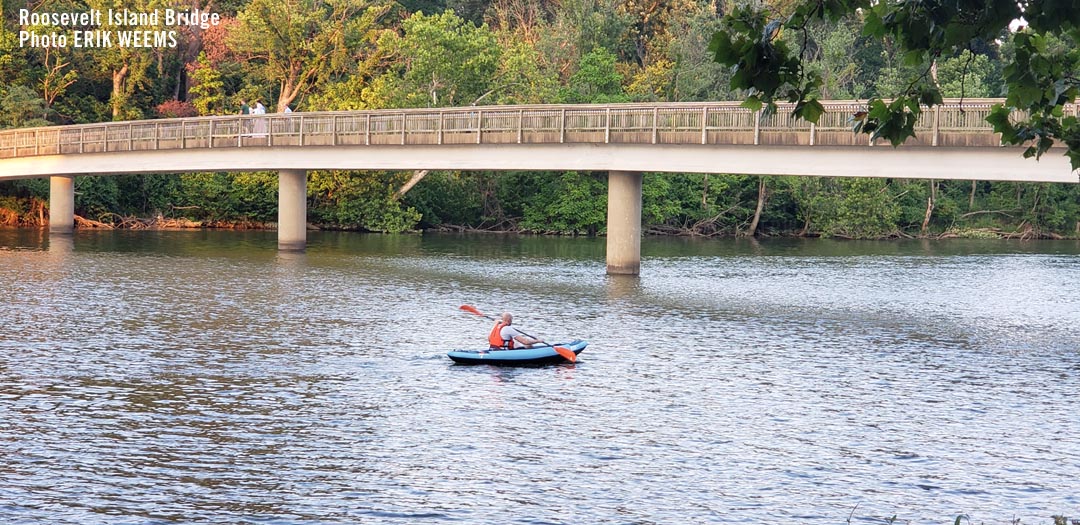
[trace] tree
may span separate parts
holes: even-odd
[[[220,71],[210,63],[205,52],[201,52],[191,70],[192,85],[189,90],[192,97],[190,101],[200,116],[220,114],[225,110],[224,84]]]
[[[435,15],[415,14],[402,23],[402,34],[387,32],[380,37],[378,45],[381,54],[393,63],[391,69],[375,80],[365,94],[369,107],[431,107],[473,104],[491,90],[499,87],[495,82],[502,52],[498,45],[495,34],[485,25],[477,26],[449,11]]]
[[[597,174],[568,171],[555,176],[541,176],[542,188],[524,201],[522,229],[542,233],[565,233],[594,235],[604,228],[606,221],[606,186]]]
[[[678,26],[675,20],[683,18],[698,9],[693,0],[624,0],[619,8],[625,13],[630,25],[624,38],[633,45],[632,61],[642,67],[647,67],[659,59],[665,59],[668,53],[667,49],[673,37],[672,30]]]
[[[312,203],[310,214],[313,221],[372,231],[397,233],[414,229],[421,219],[421,215],[415,208],[403,204],[395,195],[395,190],[400,187],[405,177],[403,173],[382,171],[368,172],[334,171],[312,171],[309,176],[308,193]]]
[[[834,25],[814,24],[810,29],[811,40],[809,44],[808,57],[812,60],[806,66],[821,77],[820,93],[824,99],[835,100],[855,98],[855,80],[860,72],[859,64],[850,56],[855,46],[858,32],[849,19],[845,19]],[[789,38],[795,33],[788,33]]]
[[[44,73],[38,83],[47,105],[51,106],[78,78],[78,74],[72,67],[72,63],[59,49],[45,48],[42,51],[42,60]]]
[[[496,104],[533,104],[552,103],[556,98],[559,87],[557,78],[554,73],[546,70],[543,60],[534,44],[524,39],[511,36],[502,45],[503,51],[494,83],[490,90],[481,96],[478,100],[493,99]]]
[[[973,53],[965,48],[959,56],[948,58],[939,62],[938,71],[939,85],[944,97],[990,97],[996,95],[992,82],[993,68],[989,58],[985,55]]]
[[[29,87],[16,85],[6,90],[0,90],[0,128],[36,127],[51,125],[47,119],[50,112],[47,102]]]
[[[613,53],[603,48],[596,48],[581,57],[578,69],[571,75],[562,97],[568,103],[597,103],[620,102],[627,101],[622,86],[622,77],[616,68],[617,58]]]
[[[835,22],[847,16],[861,17],[863,34],[875,39],[894,41],[908,65],[919,67],[919,73],[887,102],[879,94],[868,101],[868,111],[856,115],[854,130],[889,140],[895,147],[914,135],[915,120],[924,108],[942,102],[942,91],[930,78],[931,69],[940,57],[957,56],[963,49],[974,49],[1004,36],[1016,51],[1003,72],[1006,90],[1006,103],[996,105],[988,119],[1005,144],[1029,144],[1023,156],[1039,158],[1056,140],[1065,144],[1073,169],[1080,168],[1080,119],[1062,114],[1065,103],[1073,102],[1080,93],[1080,11],[1072,3],[1055,0],[960,0],[952,3],[932,0],[800,0],[787,9],[768,12],[758,4],[736,8],[724,18],[727,27],[714,35],[710,47],[717,61],[736,68],[730,86],[747,91],[746,107],[775,111],[777,98],[794,103],[793,115],[815,123],[824,110],[818,100],[823,79],[805,66],[806,45],[790,45],[781,37],[785,30],[806,35],[815,21]],[[1047,44],[1054,39],[1061,39],[1071,44],[1058,49]],[[1029,25],[1010,31],[1010,24],[1022,19]]]
[[[277,84],[277,111],[281,112],[299,96],[312,90],[316,85],[347,74],[358,63],[357,56],[365,50],[378,21],[389,9],[388,4],[365,0],[253,0],[238,15],[239,22],[228,38],[228,44],[239,58],[250,61],[263,79]]]
[[[720,20],[707,9],[703,9],[677,22],[678,27],[673,30],[675,36],[670,46],[670,58],[675,63],[671,88],[674,99],[679,101],[730,100],[732,96],[729,86],[730,76],[730,69],[716,62],[708,51],[709,40],[720,26]]]
[[[603,48],[614,51],[617,55],[632,56],[632,46],[625,37],[633,23],[632,16],[620,7],[623,0],[563,0],[559,5],[552,32],[564,47],[563,55],[573,60],[598,48]]]
[[[108,71],[111,78],[111,91],[109,102],[112,120],[128,120],[141,118],[144,113],[132,96],[149,83],[148,72],[155,59],[152,48],[116,45],[93,50],[92,59],[99,64],[95,67],[82,66],[81,71]],[[123,3],[123,8],[139,13],[149,13],[167,6],[163,0],[131,0]],[[149,25],[117,25],[107,20],[98,29],[111,31],[115,34],[128,31],[161,31],[164,27]],[[110,9],[120,9],[120,4],[114,0],[86,0],[86,7],[104,12]]]

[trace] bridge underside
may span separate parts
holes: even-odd
[[[399,170],[434,169],[469,170],[570,170],[680,172],[845,177],[863,177],[1013,181],[1018,182],[1079,182],[1065,157],[1055,148],[1039,161],[1023,158],[1019,148],[877,146],[869,147],[816,146],[597,144],[488,144],[482,145],[275,147],[259,147],[115,152],[2,159],[0,179],[31,178],[59,175],[231,171],[341,169],[346,170],[390,169]]]
[[[467,170],[576,170],[609,172],[607,273],[638,275],[640,264],[641,173],[646,171],[776,175],[981,180],[1025,182],[1078,182],[1066,158],[1055,151],[1038,161],[1024,159],[1017,148],[929,147],[871,147],[726,145],[576,144],[510,144],[502,145],[480,145],[284,147],[258,147],[114,152],[7,159],[0,161],[0,179],[52,177],[50,230],[56,233],[70,232],[73,220],[72,177],[78,175],[270,170],[279,172],[279,250],[303,250],[306,243],[306,171],[316,169],[367,170],[376,169],[407,170],[430,169]]]

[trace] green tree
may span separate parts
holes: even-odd
[[[965,49],[958,56],[945,59],[940,61],[937,70],[938,81],[943,97],[989,97],[997,95],[993,91],[993,79],[994,69],[988,56],[974,54],[970,51]]]
[[[820,232],[826,235],[857,238],[872,238],[886,236],[899,231],[900,208],[895,201],[886,180],[874,178],[853,178],[851,179],[828,179],[822,182],[831,190],[818,193],[814,205],[816,209],[821,210],[817,224]]]
[[[368,43],[379,20],[389,9],[389,5],[378,0],[252,0],[238,15],[239,22],[228,38],[228,45],[238,57],[250,64],[257,78],[277,84],[277,111],[281,112],[298,97],[309,92],[318,85],[354,72],[363,55],[369,50]]]
[[[564,0],[559,4],[551,34],[565,59],[572,61],[599,48],[610,50],[621,56],[633,56],[636,52],[631,42],[625,38],[633,23],[633,18],[622,6],[624,0]]]
[[[313,221],[346,228],[380,232],[396,233],[415,229],[422,216],[415,208],[403,204],[394,194],[406,178],[399,172],[356,172],[336,171],[314,171],[309,174],[308,191],[312,205],[308,212]]]
[[[127,216],[147,217],[153,215],[164,215],[171,212],[172,207],[182,200],[180,176],[171,174],[116,175],[118,193],[114,212]]]
[[[622,87],[622,77],[616,68],[617,58],[615,54],[605,48],[596,48],[582,57],[577,69],[571,76],[563,92],[562,98],[564,102],[573,103],[588,103],[621,102],[628,101]]]
[[[108,102],[113,120],[129,120],[141,118],[151,109],[140,102],[139,93],[150,84],[151,69],[157,57],[153,49],[144,47],[122,46],[116,43],[112,46],[94,50],[94,52],[85,54],[92,63],[82,65],[79,71],[95,71],[106,72],[111,88],[109,92]],[[109,8],[117,11],[124,9],[139,13],[148,13],[169,7],[164,0],[84,0],[88,8],[106,12]],[[105,20],[98,29],[117,33],[124,32],[162,31],[164,27],[145,25],[117,25]]]
[[[642,101],[654,101],[671,100],[673,92],[674,63],[666,59],[660,59],[642,68],[634,75],[626,89],[627,94],[635,100]]]
[[[74,181],[74,196],[75,214],[94,220],[101,220],[105,222],[112,222],[109,215],[120,211],[119,204],[120,192],[117,177],[77,177]]]
[[[482,219],[484,200],[484,189],[481,183],[481,178],[474,172],[444,171],[433,171],[422,182],[405,195],[403,200],[406,205],[412,207],[421,214],[420,227],[436,227],[442,225],[479,226]]]
[[[79,76],[73,65],[71,54],[66,52],[61,48],[45,48],[41,50],[42,60],[41,73],[37,84],[47,105],[51,107],[58,97],[62,96],[70,86],[76,82]]]
[[[373,83],[364,95],[369,107],[432,107],[462,105],[475,103],[491,90],[499,87],[494,82],[500,66],[501,50],[494,34],[486,24],[477,26],[449,11],[436,15],[414,14],[402,23],[402,33],[388,32],[379,37],[378,48],[393,66]]]
[[[47,118],[50,114],[46,101],[31,88],[20,85],[14,85],[5,90],[0,87],[0,127],[14,128],[46,126],[50,124]]]
[[[675,188],[672,182],[672,178],[666,174],[648,173],[643,175],[642,192],[642,222],[647,227],[655,225],[664,225],[678,220],[684,210],[680,196],[675,194]]]
[[[189,92],[192,96],[190,101],[195,108],[199,115],[211,115],[224,113],[225,107],[224,83],[220,71],[210,63],[205,52],[200,52],[195,65],[191,72],[191,85]]]
[[[860,73],[860,64],[852,59],[851,55],[856,46],[858,32],[850,18],[845,18],[834,24],[815,23],[811,25],[808,32],[811,38],[809,42],[807,69],[821,78],[820,93],[823,99],[839,100],[853,98],[857,89],[855,83]],[[795,33],[788,33],[787,38],[798,38],[802,36]]]
[[[184,174],[180,178],[179,196],[184,200],[174,204],[189,210],[191,218],[211,222],[231,222],[244,221],[269,222],[277,220],[277,190],[278,178],[275,172],[256,172],[235,174],[203,172],[199,173]]]
[[[543,178],[545,187],[524,201],[524,216],[521,225],[525,230],[543,233],[561,233],[594,235],[602,230],[606,223],[606,185],[598,175],[569,171],[553,176],[549,175]]]
[[[20,48],[17,30],[12,30],[17,26],[8,20],[8,10],[4,10],[0,15],[0,55],[0,86],[16,84],[26,80],[23,76],[27,69],[27,59],[26,54],[27,48]]]
[[[720,21],[714,14],[703,8],[687,17],[676,21],[678,27],[674,30],[675,36],[670,47],[670,58],[674,63],[671,88],[673,100],[682,101],[730,100],[733,94],[729,86],[730,80],[730,69],[716,62],[708,50],[710,38],[720,27]]]
[[[534,44],[521,38],[511,37],[503,45],[503,51],[493,84],[489,91],[481,95],[477,100],[492,99],[498,104],[532,104],[551,103],[557,100],[559,87],[557,76],[549,71]]]

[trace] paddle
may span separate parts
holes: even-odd
[[[565,347],[557,346],[553,346],[554,350],[560,355],[571,362],[571,363],[576,362],[576,354],[571,350]],[[481,312],[476,308],[470,305],[462,305],[459,309],[473,314],[484,317],[495,322],[496,319]],[[525,336],[535,339],[538,339],[531,335],[521,332]]]

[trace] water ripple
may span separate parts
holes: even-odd
[[[7,292],[0,340],[0,516],[16,524],[315,523],[883,523],[945,523],[963,512],[975,523],[1050,523],[1052,514],[1080,515],[1080,438],[1075,431],[1080,392],[1072,386],[1080,368],[1078,248],[1069,243],[1044,246],[971,244],[966,251],[900,244],[648,244],[642,279],[603,276],[602,245],[591,239],[467,239],[433,236],[386,237],[315,234],[307,254],[277,254],[272,234],[118,234],[78,234],[71,246],[39,247],[32,238],[5,242],[14,249],[0,250],[0,288]],[[443,351],[482,343],[489,323],[456,310],[467,302],[485,310],[512,309],[524,329],[552,339],[584,336],[592,342],[577,365],[514,369],[453,366]]]

